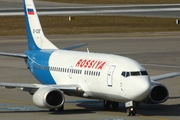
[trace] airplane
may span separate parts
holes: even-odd
[[[117,109],[119,105],[119,102],[124,103],[127,110],[126,112],[128,116],[136,116],[136,106],[141,103],[151,104],[164,103],[168,98],[168,89],[162,84],[156,81],[160,80],[178,76],[180,75],[180,72],[176,72],[153,76],[149,76],[145,68],[139,63],[132,59],[118,55],[97,53],[78,51],[73,51],[73,49],[86,45],[85,43],[67,47],[60,49],[57,47],[45,37],[39,19],[33,0],[23,0],[24,4],[24,11],[25,15],[28,49],[23,52],[25,53],[16,53],[0,52],[1,56],[18,57],[24,59],[28,69],[32,74],[41,84],[10,83],[0,82],[0,86],[7,88],[19,88],[23,91],[27,91],[31,94],[33,98],[33,102],[37,107],[42,108],[49,109],[49,111],[64,111],[65,95],[82,97],[92,99],[98,99],[103,100],[103,105],[105,109],[111,109],[109,108]]]

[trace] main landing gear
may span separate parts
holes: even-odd
[[[126,101],[125,105],[127,109],[126,113],[128,117],[129,116],[135,116],[136,115],[135,102],[131,101],[127,102]]]
[[[49,109],[50,112],[53,112],[57,110],[59,112],[63,111],[64,109],[64,103],[61,107],[54,109]]]

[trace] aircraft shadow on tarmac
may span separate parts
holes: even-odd
[[[142,104],[144,105],[141,105],[136,108],[137,110],[137,115],[150,116],[180,116],[180,111],[179,113],[180,108],[180,104],[167,105],[163,104],[155,104],[151,105],[147,104]],[[126,113],[126,107],[125,109],[124,104],[119,104],[119,109],[115,110],[112,109],[106,110],[103,108],[103,102],[101,101],[89,101],[84,102],[81,102],[76,105],[77,106],[83,108],[81,109],[71,109],[65,110],[62,112],[53,112],[49,114],[55,114],[59,115],[64,114],[76,114],[91,113],[95,113],[99,111],[106,111],[117,112]],[[180,97],[172,97],[173,99],[176,98],[176,99],[180,98]]]
[[[67,110],[65,103],[65,110],[61,112],[50,112],[47,110],[40,109],[38,110],[1,110],[0,113],[30,113],[35,112],[39,113],[46,112],[52,115],[58,115],[75,114],[92,114],[101,111],[119,112],[124,113],[126,112],[126,107],[125,109],[124,104],[119,104],[119,109],[115,110],[112,109],[106,110],[103,108],[103,102],[101,101],[93,101],[89,100],[91,101],[79,102],[76,104],[77,108],[78,109],[74,108],[71,109],[70,106]],[[137,116],[142,116],[140,115],[147,116],[180,116],[180,111],[179,113],[180,108],[180,104],[167,105],[163,104],[158,104],[152,105],[144,104],[142,105],[141,105],[136,108],[137,110]],[[180,98],[180,97],[172,97],[172,99],[176,99]],[[78,108],[79,107],[81,108]]]
[[[156,105],[145,105],[138,107],[137,111],[139,112],[137,113],[143,115],[148,116],[180,116],[180,111],[179,113],[180,108],[180,104],[166,105],[162,104],[158,104]]]
[[[153,116],[180,116],[180,104],[167,105],[163,104],[151,104],[153,105],[148,104],[144,104],[139,106],[135,109],[137,109],[137,113],[138,115]],[[84,102],[86,103],[80,102],[82,103],[77,104],[77,106],[82,107],[86,110],[90,110],[94,112],[99,111],[106,111],[108,110],[104,110],[102,101],[95,101],[91,102]],[[125,114],[126,110],[126,107],[125,109],[124,104],[119,104],[119,109],[116,110],[110,109],[107,111],[120,112],[124,112]],[[177,97],[172,97],[169,99],[178,99],[180,98],[179,96]]]

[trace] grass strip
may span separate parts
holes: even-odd
[[[180,26],[175,23],[176,19],[174,18],[161,18],[141,17],[137,17],[117,16],[80,16],[72,17],[72,21],[69,21],[67,16],[40,16],[40,20],[45,34],[76,34],[97,33],[120,33],[141,32],[154,32],[175,31],[180,31]],[[0,36],[24,35],[26,34],[25,29],[25,24],[24,17],[22,16],[9,16],[7,17],[0,17]]]

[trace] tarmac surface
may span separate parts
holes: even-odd
[[[144,104],[138,107],[137,108],[137,115],[133,117],[126,116],[124,104],[119,104],[119,109],[115,111],[111,110],[107,111],[103,109],[102,101],[98,100],[92,100],[81,98],[65,96],[66,97],[65,110],[62,112],[58,112],[52,113],[45,109],[38,108],[33,104],[31,95],[18,89],[10,89],[0,88],[0,119],[5,120],[50,120],[55,120],[59,119],[66,120],[130,120],[180,120],[180,76],[175,78],[158,81],[165,85],[166,85],[169,91],[170,99],[163,104],[153,105],[146,105]],[[54,44],[60,48],[73,45],[74,44],[84,43],[88,43],[89,45],[85,47],[80,48],[75,50],[85,51],[86,53],[86,48],[88,48],[90,52],[96,52],[113,54],[117,54],[129,57],[143,64],[149,64],[144,66],[148,72],[151,76],[161,74],[180,71],[180,32],[166,32],[164,33],[140,33],[118,34],[94,34],[72,35],[57,35],[47,36]],[[20,58],[16,58],[0,56],[0,82],[28,83],[39,83],[35,79],[26,68],[24,60]],[[9,52],[22,53],[27,47],[26,36],[20,36],[14,37],[0,37],[0,51]]]

